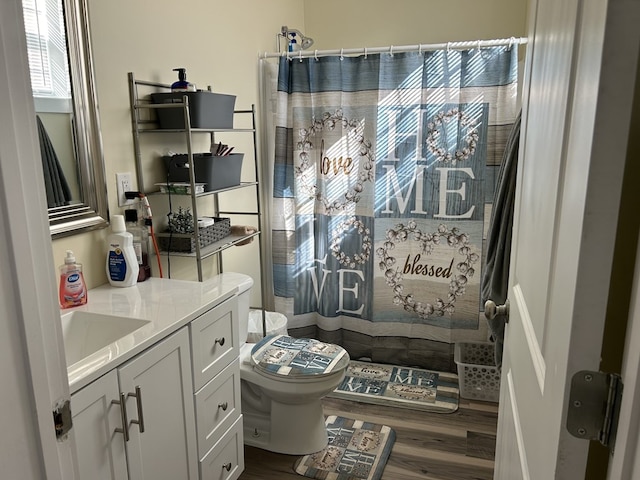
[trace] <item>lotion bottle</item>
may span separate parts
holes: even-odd
[[[129,287],[135,285],[137,282],[139,267],[135,251],[133,245],[133,238],[132,234],[126,231],[124,215],[113,215],[111,225],[112,233],[107,237],[108,246],[108,250],[106,258],[106,271],[109,282],[112,286],[119,287]]]
[[[72,250],[67,250],[64,264],[59,267],[60,273],[59,298],[59,302],[61,309],[70,308],[86,304],[88,299],[87,290],[82,271],[82,264],[77,263]]]

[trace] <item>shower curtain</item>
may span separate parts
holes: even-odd
[[[453,349],[456,340],[487,340],[486,321],[481,317],[480,282],[484,257],[483,248],[500,161],[509,132],[517,114],[517,49],[506,46],[459,51],[449,50],[423,52],[371,54],[356,57],[280,58],[277,81],[271,220],[275,309],[288,317],[290,334],[315,338],[343,346],[353,358],[455,372]]]

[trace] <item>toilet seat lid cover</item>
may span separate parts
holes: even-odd
[[[350,359],[348,353],[340,346],[321,342],[315,339],[295,338],[285,335],[272,335],[264,338],[252,348],[251,355],[252,362],[256,368],[270,374],[291,377],[316,376],[329,375],[346,368]]]

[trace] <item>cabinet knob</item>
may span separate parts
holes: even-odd
[[[220,408],[224,411],[226,411],[228,407],[228,403],[226,402],[218,404],[218,408]]]
[[[218,345],[223,346],[225,342],[225,338],[223,337],[221,338],[216,338],[214,344],[220,344]]]
[[[231,462],[227,462],[229,463],[223,464],[222,468],[224,468],[228,473],[231,470],[232,466]]]

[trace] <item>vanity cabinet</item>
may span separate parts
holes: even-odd
[[[71,403],[80,474],[80,479],[112,479],[149,480],[163,478],[178,478],[188,480],[196,480],[198,476],[195,429],[195,418],[193,402],[189,338],[188,329],[184,328],[72,395]],[[127,408],[122,409],[123,400]]]
[[[203,480],[216,479],[233,480],[239,477],[244,468],[244,458],[242,424],[240,397],[240,378],[238,330],[239,324],[237,299],[235,298],[212,309],[193,321],[190,325],[196,415],[198,428],[198,453],[200,461],[200,475]]]
[[[155,480],[159,479],[202,480],[236,480],[244,469],[242,418],[240,407],[240,383],[237,297],[232,297],[198,317],[187,325],[73,394],[71,400],[74,432],[81,480]]]

